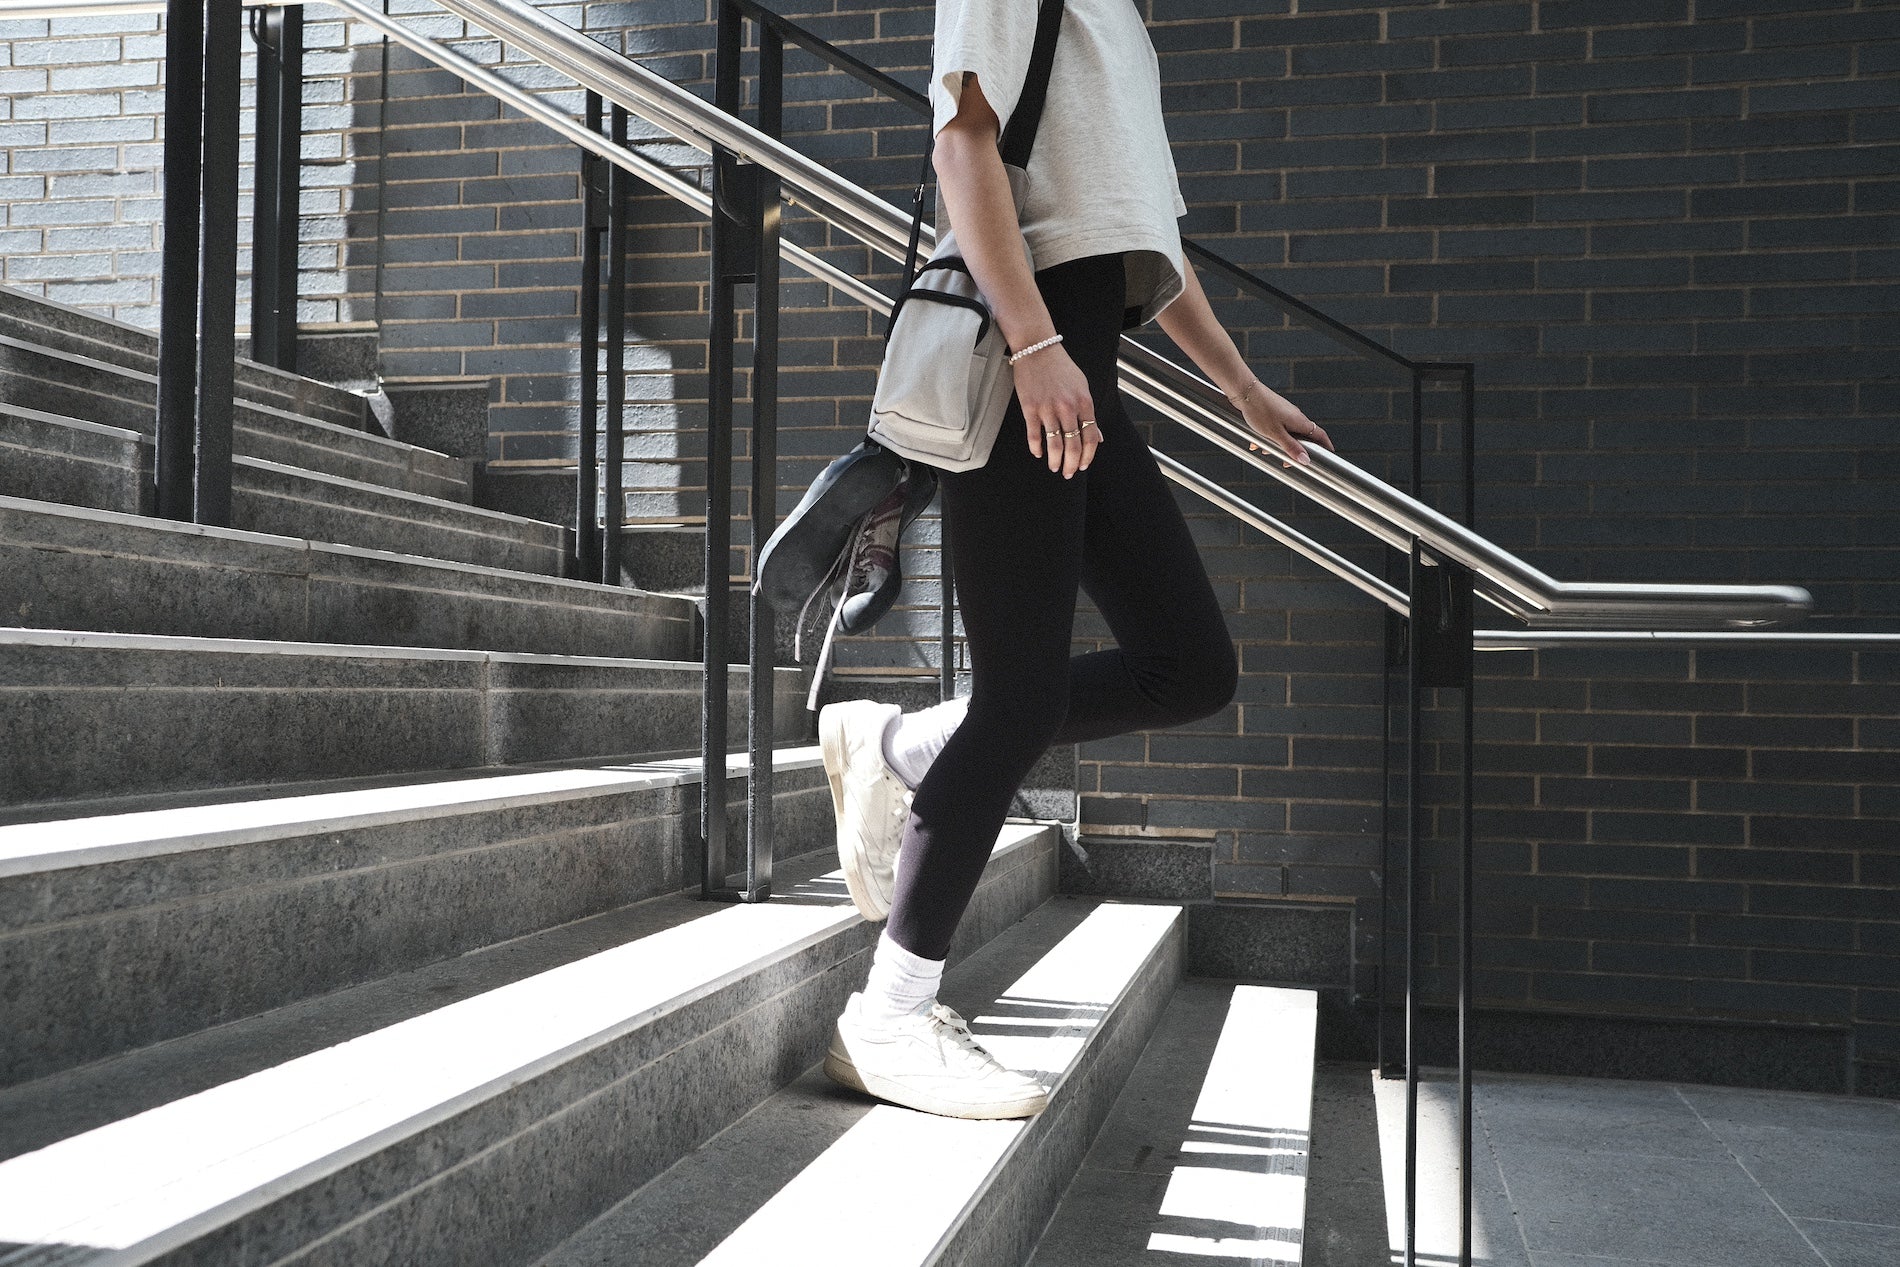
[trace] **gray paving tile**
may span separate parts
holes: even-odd
[[[1546,1251],[1533,1253],[1531,1261],[1532,1267],[1701,1267],[1707,1260],[1698,1260],[1694,1263],[1683,1263],[1659,1259],[1636,1259],[1598,1255],[1585,1255]],[[1819,1259],[1810,1259],[1812,1263],[1819,1264]],[[1809,1267],[1805,1261],[1800,1267]]]
[[[1416,1247],[1420,1263],[1456,1262],[1459,1242],[1457,1098],[1455,1082],[1428,1078],[1419,1086],[1418,1183]],[[1473,1261],[1487,1267],[1529,1267],[1530,1262],[1514,1194],[1505,1190],[1511,1171],[1501,1168],[1481,1119],[1474,1119],[1473,1218]],[[1388,1237],[1395,1262],[1403,1245],[1404,1121],[1404,1084],[1399,1081],[1375,1080]]]
[[[1528,1148],[1493,1140],[1530,1250],[1718,1267],[1788,1267],[1817,1261],[1810,1247],[1735,1162],[1625,1154],[1614,1156],[1549,1148]]]
[[[1833,1267],[1891,1267],[1900,1261],[1900,1227],[1849,1222],[1797,1219],[1797,1225]]]
[[[1680,1085],[1676,1090],[1721,1135],[1726,1126],[1809,1128],[1883,1134],[1900,1138],[1900,1103],[1875,1099],[1787,1092]]]
[[[1475,1110],[1489,1132],[1502,1141],[1517,1147],[1551,1148],[1588,1153],[1624,1153],[1717,1160],[1725,1159],[1727,1150],[1669,1084],[1657,1083],[1520,1077],[1484,1075],[1474,1091]]]
[[[1900,1225],[1900,1137],[1886,1134],[1823,1129],[1725,1125],[1718,1130],[1763,1188],[1775,1198],[1789,1217]]]

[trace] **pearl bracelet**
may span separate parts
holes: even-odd
[[[1013,365],[1027,356],[1063,341],[1063,334],[1057,333],[1043,340],[1030,345],[1009,355],[1008,364]]]

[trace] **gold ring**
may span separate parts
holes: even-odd
[[[1074,438],[1080,434],[1080,428],[1074,431],[1066,431],[1060,433],[1065,438]]]
[[[1094,420],[1088,420],[1081,423],[1080,427],[1084,429],[1091,426],[1099,426]]]

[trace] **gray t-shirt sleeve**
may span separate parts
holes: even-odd
[[[932,75],[928,93],[933,111],[933,134],[955,118],[966,72],[977,74],[984,96],[1002,122],[1006,123],[1022,94],[1034,41],[1037,14],[1035,5],[1023,0],[937,0]]]

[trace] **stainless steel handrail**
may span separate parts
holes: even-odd
[[[1474,569],[1483,597],[1528,625],[1665,625],[1684,628],[1755,626],[1799,618],[1813,606],[1807,591],[1795,586],[1682,585],[1558,581],[1509,552],[1331,453],[1312,447],[1313,465],[1288,468],[1246,450],[1246,432],[1231,409],[1211,403],[1206,382],[1126,339],[1121,364],[1126,389],[1247,463],[1391,543],[1407,547],[1414,536],[1434,553]],[[800,153],[521,0],[437,0],[444,8],[708,154],[716,144],[779,175],[789,200],[892,258],[902,257],[909,225],[901,211]],[[357,0],[344,6],[368,20],[369,10]]]

